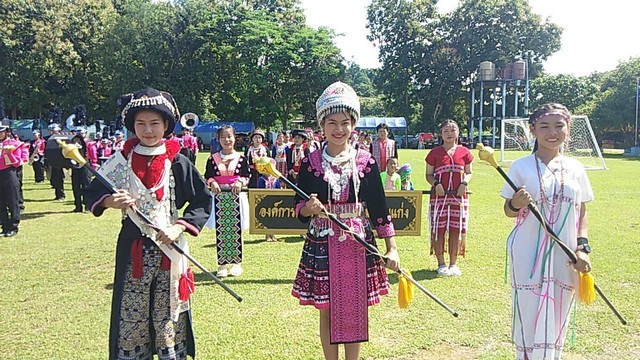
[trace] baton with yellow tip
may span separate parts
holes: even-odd
[[[574,251],[569,248],[558,236],[547,222],[534,204],[530,203],[527,206],[530,211],[545,229],[545,230],[550,237],[564,252],[574,264],[577,262],[577,257]],[[480,159],[487,162],[497,170],[514,191],[518,192],[519,188],[513,182],[496,161],[494,157],[494,150],[490,147],[486,147],[479,142],[476,147]],[[624,326],[628,323],[617,310],[601,290],[595,283],[590,273],[581,273],[581,283],[583,278],[586,278],[588,282],[593,283],[593,287]],[[590,301],[584,301],[588,303]]]
[[[58,144],[60,145],[63,156],[73,162],[79,167],[84,167],[90,171],[95,177],[95,178],[114,194],[118,190],[106,179],[91,166],[81,155],[77,146],[76,145],[67,143],[59,139],[57,139]],[[170,246],[174,248],[179,253],[184,256],[212,279],[239,302],[243,299],[217,277],[209,271],[193,257],[182,249],[177,243],[173,242]],[[138,217],[140,217],[145,223],[156,231],[161,231],[160,227],[153,222],[147,215],[143,213],[136,207],[132,207],[132,209]]]
[[[256,170],[262,174],[271,175],[286,183],[290,188],[306,201],[310,200],[310,196],[284,176],[275,168],[274,163],[270,157],[260,157],[255,163]],[[323,208],[324,215],[346,232],[352,235],[354,239],[368,251],[386,261],[388,259],[378,251],[378,249],[364,240],[348,226],[338,219],[335,214],[330,213]],[[420,284],[419,282],[412,278],[408,272],[398,266],[396,272],[418,288],[424,293],[454,316],[459,317],[458,313]],[[404,293],[411,297],[413,292],[409,289],[399,290],[399,293]]]

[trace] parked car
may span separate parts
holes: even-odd
[[[438,137],[433,134],[434,133],[426,132],[422,132],[415,135],[418,140],[418,148],[422,147],[423,148],[429,149],[439,145],[439,141]]]

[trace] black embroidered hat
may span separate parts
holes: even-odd
[[[176,123],[180,116],[178,108],[174,98],[171,94],[151,88],[145,88],[133,93],[123,95],[118,99],[117,104],[121,112],[121,116],[127,129],[135,134],[134,122],[136,113],[140,110],[151,110],[159,113],[168,121],[168,126],[164,136],[166,136],[173,132]]]
[[[291,135],[292,137],[299,136],[300,136],[305,139],[308,139],[308,135],[307,132],[303,129],[294,129],[295,130],[292,130]]]

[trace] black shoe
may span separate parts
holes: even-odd
[[[4,234],[5,237],[12,237],[17,235],[18,231],[17,230],[14,230],[10,231]]]
[[[72,211],[75,213],[82,213],[83,211],[83,209],[81,208],[76,208]]]

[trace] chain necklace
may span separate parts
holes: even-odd
[[[330,200],[337,202],[341,199],[342,191],[348,191],[349,180],[354,172],[355,167],[355,156],[357,152],[352,149],[346,154],[335,157],[328,155],[325,148],[322,152],[322,165],[324,172],[324,178],[328,185],[329,189],[328,193]],[[357,194],[359,182],[354,181],[354,185],[356,186],[355,193]],[[354,180],[358,177],[354,176]]]
[[[544,173],[541,171],[539,163],[543,161],[535,154],[535,159],[537,174],[539,182],[541,199],[542,208],[544,211],[545,205],[549,212],[549,224],[552,225],[556,223],[560,217],[562,207],[562,203],[564,195],[564,163],[562,157],[560,160],[560,186],[559,193],[556,193],[558,184],[556,173],[546,163],[545,165],[551,172],[553,176],[553,193],[550,201],[545,191],[544,178]]]

